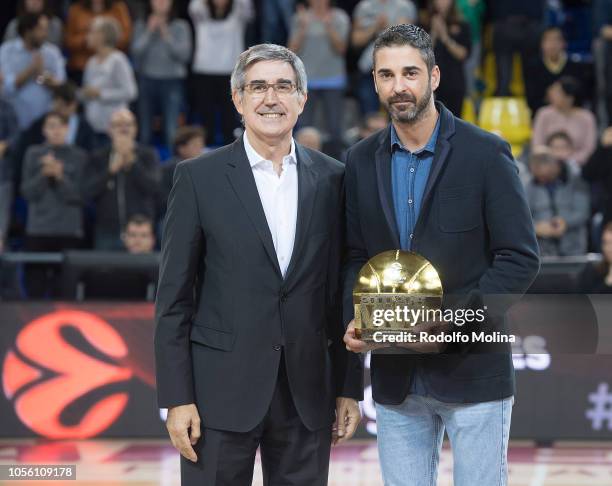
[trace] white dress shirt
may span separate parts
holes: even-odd
[[[243,137],[246,153],[252,169],[259,195],[270,231],[282,274],[284,278],[293,252],[297,219],[298,189],[297,163],[294,140],[292,138],[290,154],[283,157],[281,177],[275,172],[272,161],[265,159],[257,153],[251,145],[245,132]]]

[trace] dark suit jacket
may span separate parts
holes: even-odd
[[[538,249],[531,218],[517,170],[507,144],[501,139],[455,117],[441,103],[435,103],[440,115],[440,128],[431,170],[414,232],[413,250],[428,259],[439,272],[445,295],[444,308],[476,308],[485,305],[489,294],[514,294],[515,299],[528,288],[539,268]],[[373,396],[378,403],[401,404],[409,391],[415,368],[420,367],[428,392],[444,402],[481,402],[509,396],[514,393],[514,376],[509,346],[504,346],[498,355],[476,344],[459,346],[450,344],[444,355],[420,356],[374,354],[371,361]],[[347,324],[353,317],[352,290],[356,275],[366,261],[380,252],[401,248],[394,214],[391,181],[390,127],[356,144],[347,154],[346,181],[347,240],[348,250],[344,295],[344,319]],[[501,316],[509,303],[496,301],[489,311],[488,327],[502,325]],[[474,323],[474,331],[484,324]]]
[[[362,398],[362,375],[358,360],[347,353],[342,343],[340,274],[343,224],[343,164],[320,153],[296,145],[298,180],[298,212],[295,242],[290,265],[283,280],[271,236],[241,137],[232,144],[179,164],[176,169],[164,229],[159,283],[156,304],[157,327],[155,337],[158,401],[162,407],[196,403],[205,427],[229,431],[245,432],[251,430],[264,418],[272,399],[283,347],[290,386],[295,405],[304,424],[311,430],[329,426],[334,418],[335,396]]]

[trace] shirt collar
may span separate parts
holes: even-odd
[[[255,151],[255,150],[249,142],[246,129],[243,135],[244,146],[251,168],[255,167],[257,165],[262,162],[267,160]],[[291,146],[290,153],[283,157],[283,163],[288,163],[297,164],[295,144],[293,137],[291,141]]]
[[[438,135],[439,134],[441,114],[438,114],[438,118],[436,124],[432,133],[428,141],[424,147],[413,153],[418,155],[423,152],[428,152],[432,154],[434,153]],[[392,152],[396,149],[400,149],[409,152],[402,144],[392,123],[391,124],[391,148]]]

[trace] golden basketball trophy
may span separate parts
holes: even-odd
[[[401,337],[415,332],[415,326],[429,321],[426,316],[436,314],[441,315],[443,291],[440,277],[432,264],[422,256],[414,252],[398,250],[391,250],[379,254],[371,258],[362,268],[358,274],[353,291],[353,299],[355,319],[355,337],[366,342],[402,342]]]

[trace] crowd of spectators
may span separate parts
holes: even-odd
[[[230,75],[238,54],[250,45],[265,41],[285,44],[303,59],[308,76],[308,101],[295,135],[299,142],[341,159],[348,146],[384,127],[389,121],[380,106],[371,74],[373,40],[388,25],[417,22],[429,31],[443,78],[435,96],[457,116],[465,115],[466,99],[478,110],[484,96],[523,96],[532,113],[532,136],[519,158],[542,256],[580,255],[609,248],[612,232],[612,128],[606,128],[612,111],[612,0],[575,1],[513,0],[92,0],[63,1],[23,0],[6,3],[14,7],[15,18],[6,19],[0,52],[0,250],[61,251],[75,248],[100,250],[151,251],[159,247],[159,233],[176,163],[236,139],[242,129],[230,96]],[[574,29],[569,29],[567,12],[587,13],[589,49],[579,49]],[[30,294],[41,294],[54,273],[32,267],[25,277]],[[521,65],[520,94],[512,91],[517,53]],[[495,60],[493,87],[485,69],[487,54]]]

